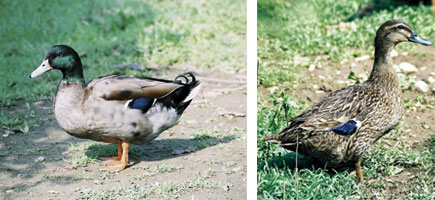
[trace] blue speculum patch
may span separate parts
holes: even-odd
[[[352,120],[350,120],[332,129],[332,131],[338,134],[343,135],[350,135],[356,132],[357,128],[357,124],[356,121]]]
[[[128,106],[129,108],[142,110],[143,113],[145,113],[152,105],[154,101],[154,99],[148,98],[137,98],[139,99],[135,99],[130,102],[129,102]]]

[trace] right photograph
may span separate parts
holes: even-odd
[[[257,199],[430,199],[434,197],[435,135],[435,49],[433,45],[435,41],[435,8],[432,1],[404,0],[321,1],[275,0],[257,0],[257,43],[258,73],[257,86],[258,90],[257,149]]]

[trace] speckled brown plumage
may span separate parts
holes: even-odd
[[[278,134],[267,137],[262,140],[274,142],[291,151],[296,151],[296,141],[298,141],[298,153],[311,156],[328,168],[340,168],[350,166],[356,166],[358,178],[363,181],[359,164],[364,153],[369,147],[398,124],[404,112],[402,94],[396,74],[392,67],[392,62],[390,54],[396,44],[405,41],[410,41],[427,45],[432,45],[428,41],[416,35],[405,22],[398,20],[392,20],[385,23],[378,29],[375,40],[375,59],[372,71],[368,80],[360,84],[348,86],[328,94],[317,103],[299,115],[290,120],[290,126],[283,130]],[[360,123],[359,127],[350,135],[338,134],[331,129],[352,120]]]

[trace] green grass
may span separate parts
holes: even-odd
[[[366,185],[358,183],[355,175],[349,175],[350,169],[337,171],[314,167],[312,158],[300,155],[297,158],[298,165],[296,169],[296,154],[285,150],[279,146],[262,142],[261,137],[277,133],[287,126],[287,120],[295,116],[314,103],[309,99],[298,99],[294,97],[297,92],[296,87],[308,79],[298,74],[301,68],[314,64],[320,64],[335,70],[341,66],[340,62],[364,55],[373,55],[373,42],[376,30],[384,22],[390,19],[402,19],[410,24],[417,33],[430,40],[435,42],[435,30],[430,6],[410,6],[401,4],[389,9],[379,9],[364,18],[355,20],[356,29],[338,30],[337,26],[369,0],[355,1],[338,0],[310,1],[258,0],[258,58],[260,59],[258,75],[258,122],[257,137],[258,141],[257,186],[257,199],[295,199],[297,195],[299,199],[387,199],[393,196],[404,199],[431,199],[435,198],[434,187],[434,162],[433,155],[435,134],[428,129],[428,139],[420,144],[409,144],[401,138],[413,132],[404,122],[374,145],[364,156],[362,165],[364,176],[375,181]],[[431,108],[432,104],[421,96],[414,99],[405,99],[406,109],[411,110],[423,108]],[[427,56],[415,52],[415,44],[401,44],[396,48],[400,51],[409,51],[410,55]],[[358,82],[359,78],[350,74],[348,78]],[[392,5],[390,1],[385,1],[385,5]],[[296,180],[299,181],[296,189]]]
[[[29,130],[30,125],[32,128],[40,126],[40,125],[49,121],[53,119],[40,117],[42,115],[40,115],[34,111],[30,110],[30,108],[25,110],[24,114],[20,114],[16,112],[9,112],[1,110],[0,113],[0,129],[2,129],[24,133],[27,133]]]
[[[56,44],[66,44],[72,46],[82,57],[85,77],[87,81],[99,76],[117,73],[125,75],[148,76],[162,76],[167,69],[179,69],[191,68],[208,69],[219,72],[240,70],[246,67],[246,2],[234,0],[197,2],[193,0],[183,1],[162,1],[158,0],[144,1],[134,0],[118,1],[48,1],[38,0],[25,2],[5,1],[0,2],[0,67],[0,129],[12,129],[15,123],[6,122],[2,119],[13,120],[14,115],[20,121],[25,121],[24,113],[9,113],[5,110],[14,110],[26,103],[33,107],[33,102],[41,100],[52,100],[58,82],[61,77],[60,71],[50,72],[36,79],[29,79],[28,75],[40,64],[50,47]],[[115,67],[117,64],[137,63],[145,67],[160,70],[159,75],[150,69],[142,71],[126,68]]]

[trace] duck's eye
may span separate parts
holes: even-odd
[[[401,29],[405,29],[406,28],[402,25],[398,25],[400,26],[397,26],[391,29],[394,31],[397,31]]]

